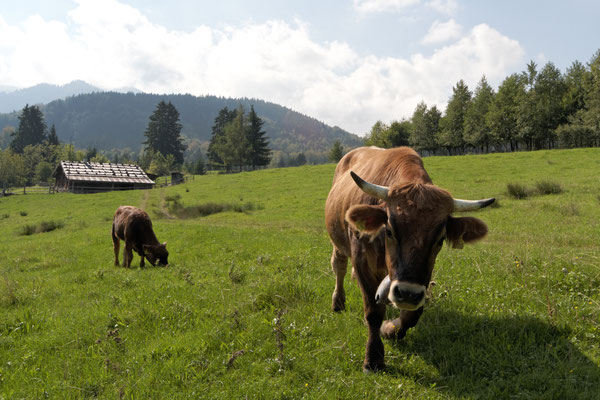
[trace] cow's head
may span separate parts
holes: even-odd
[[[168,265],[168,252],[166,248],[166,242],[156,245],[149,245],[143,244],[144,255],[154,267],[158,261],[158,265]]]
[[[464,243],[473,242],[484,237],[487,232],[487,227],[480,219],[469,217],[451,217],[452,211],[471,211],[493,204],[495,198],[473,201],[453,199],[449,193],[431,184],[406,183],[388,188],[366,182],[351,171],[352,178],[365,193],[384,201],[379,205],[355,205],[348,210],[345,217],[347,222],[354,228],[373,237],[385,234],[385,256],[388,272],[378,291],[378,296],[386,296],[396,308],[410,310],[416,310],[424,304],[426,290],[430,281],[436,257],[446,240],[455,248],[462,248]]]

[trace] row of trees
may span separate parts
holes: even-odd
[[[366,144],[387,147],[410,145],[422,153],[435,154],[461,154],[468,151],[485,152],[600,146],[600,49],[586,66],[576,60],[564,74],[550,61],[539,71],[535,62],[531,61],[523,73],[508,75],[495,92],[483,76],[472,93],[462,79],[454,87],[444,113],[435,106],[428,107],[423,101],[417,105],[410,119],[386,124],[380,121],[374,124],[366,139]]]
[[[51,173],[60,160],[102,162],[110,162],[108,155],[113,162],[130,163],[136,162],[146,171],[159,175],[163,175],[184,168],[190,173],[201,174],[207,172],[203,158],[198,152],[195,158],[184,163],[184,154],[186,147],[181,136],[181,126],[179,113],[172,103],[160,101],[150,117],[145,134],[144,150],[138,155],[126,149],[122,151],[107,155],[92,148],[85,150],[76,150],[72,144],[60,144],[54,125],[48,130],[43,114],[37,106],[26,105],[20,114],[18,128],[5,128],[2,134],[3,140],[11,139],[7,149],[0,152],[0,187],[18,186],[50,181]],[[271,154],[265,134],[262,129],[263,121],[256,115],[253,106],[246,116],[241,105],[237,110],[222,109],[215,120],[209,152],[213,166],[224,167],[229,171],[246,167],[256,168],[268,165],[271,159]]]
[[[220,110],[214,121],[207,157],[213,168],[225,168],[229,172],[236,168],[242,170],[248,167],[254,169],[268,165],[271,159],[271,151],[268,144],[265,131],[262,130],[263,122],[256,113],[251,105],[250,112],[246,115],[241,103],[237,109],[230,110],[226,107]]]

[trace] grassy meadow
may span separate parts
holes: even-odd
[[[425,158],[425,166],[435,183],[459,198],[497,197],[498,205],[471,214],[487,222],[490,234],[483,241],[456,251],[445,246],[438,258],[430,298],[420,321],[401,342],[385,341],[387,371],[364,375],[362,368],[367,331],[364,325],[360,292],[348,273],[346,278],[347,310],[339,314],[330,311],[334,277],[329,264],[331,249],[323,220],[324,203],[333,177],[334,165],[309,166],[225,175],[198,176],[184,185],[159,189],[83,195],[67,194],[27,194],[0,199],[0,399],[76,398],[137,399],[181,398],[240,399],[595,399],[600,398],[600,149]],[[158,239],[167,242],[170,266],[140,268],[137,254],[130,270],[114,266],[110,233],[113,214],[119,205],[137,205],[150,213]],[[191,212],[209,204],[228,206],[219,212],[204,216]],[[523,187],[528,196],[518,199],[508,194],[507,184]],[[535,186],[558,188],[543,195]]]

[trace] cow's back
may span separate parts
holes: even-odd
[[[326,201],[325,215],[327,230],[334,245],[343,253],[349,256],[349,240],[347,236],[347,227],[344,219],[346,211],[352,206],[358,204],[378,204],[379,201],[360,190],[351,177],[350,171],[354,172],[363,179],[371,183],[383,186],[391,186],[406,182],[431,183],[431,180],[424,168],[421,158],[413,149],[406,147],[399,147],[391,149],[383,149],[375,147],[362,147],[347,153],[339,162],[336,168],[331,190]]]
[[[147,236],[154,236],[151,221],[147,213],[142,210],[132,206],[120,206],[115,213],[113,221],[114,229],[116,234],[121,240],[137,242],[147,242]]]

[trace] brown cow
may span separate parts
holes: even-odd
[[[448,192],[433,185],[418,154],[410,148],[402,147],[384,150],[376,147],[355,149],[344,156],[337,165],[331,190],[327,199],[325,209],[326,223],[333,247],[331,263],[336,277],[336,283],[332,298],[332,307],[335,312],[345,309],[345,295],[343,283],[349,257],[352,261],[353,273],[362,291],[365,319],[368,326],[368,336],[363,371],[373,371],[385,368],[382,336],[386,338],[403,338],[407,330],[415,325],[422,314],[426,290],[430,282],[436,257],[446,239],[455,249],[486,236],[487,227],[481,220],[470,217],[451,217],[452,211],[471,211],[492,204],[494,199],[472,201],[453,199]],[[383,321],[387,301],[400,310],[398,319]]]
[[[144,256],[154,266],[158,262],[159,265],[168,265],[168,252],[166,248],[166,242],[161,244],[157,239],[153,231],[151,220],[146,212],[135,207],[129,206],[120,206],[115,213],[112,226],[112,237],[115,256],[115,265],[119,267],[119,261],[118,256],[120,245],[120,240],[124,240],[125,244],[123,255],[123,267],[130,268],[133,257],[132,249],[134,250],[141,256],[140,267],[144,267]]]

